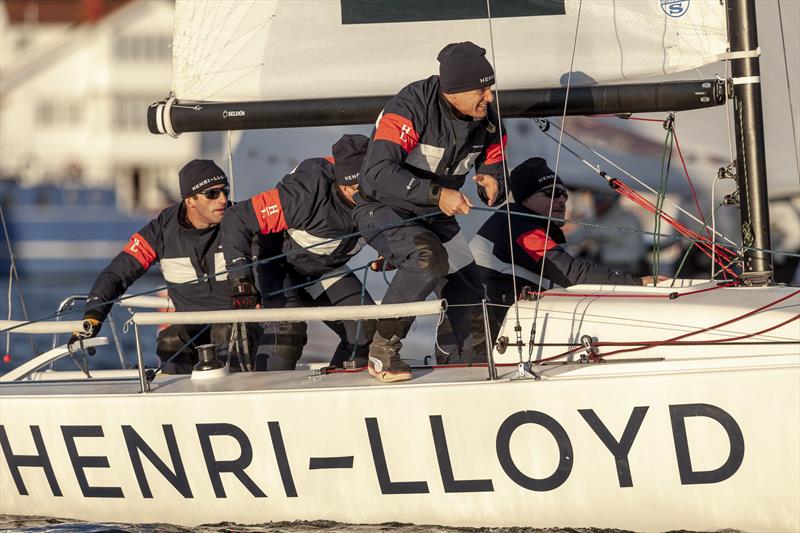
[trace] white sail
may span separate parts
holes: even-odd
[[[573,69],[600,83],[611,83],[686,70],[717,61],[727,48],[725,8],[719,1],[613,0],[571,0],[492,2],[491,29],[485,1],[443,2],[437,6],[421,0],[399,2],[354,0],[253,0],[233,2],[226,0],[177,0],[176,5],[172,91],[182,101],[254,101],[390,95],[409,82],[439,71],[435,55],[448,42],[471,40],[486,48],[496,69],[499,88],[505,90],[563,85],[570,68],[574,35],[579,27]]]

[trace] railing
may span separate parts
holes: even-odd
[[[431,300],[431,301],[391,304],[323,307],[311,308],[253,309],[241,310],[184,312],[169,313],[170,324],[212,324],[258,322],[305,322],[311,320],[354,320],[396,318],[410,316],[440,315],[446,308],[446,300]],[[134,313],[131,320],[134,325],[141,390],[143,393],[149,391],[149,384],[145,370],[138,326],[149,325],[158,325],[164,322],[164,313]]]

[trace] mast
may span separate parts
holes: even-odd
[[[767,251],[771,249],[767,188],[766,163],[763,127],[759,58],[753,55],[731,60],[734,100],[734,115],[737,163],[737,181],[740,203],[742,242],[745,247],[754,248],[745,250],[743,276],[747,284],[759,286],[773,283],[773,265],[771,253]],[[729,39],[732,53],[754,51],[758,49],[755,0],[727,0],[727,15]]]

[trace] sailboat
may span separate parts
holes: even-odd
[[[543,292],[512,306],[488,364],[465,367],[418,366],[411,382],[384,386],[362,372],[277,372],[228,374],[220,369],[197,371],[190,376],[156,376],[145,370],[141,348],[138,368],[127,375],[41,380],[39,369],[68,351],[61,346],[0,378],[0,513],[118,522],[159,522],[186,525],[325,519],[353,523],[399,522],[459,526],[598,527],[641,531],[690,530],[797,531],[800,527],[800,290],[772,284],[754,0],[691,2],[687,0],[455,2],[294,1],[206,2],[176,1],[173,95],[147,110],[151,130],[175,136],[187,131],[371,123],[390,94],[433,71],[436,52],[446,43],[469,38],[489,50],[496,69],[502,117],[682,110],[720,104],[732,94],[737,133],[737,175],[745,240],[739,260],[744,272],[737,279],[675,280],[655,287],[577,286]],[[434,300],[400,306],[385,305],[330,309],[266,310],[170,314],[170,322],[195,323],[439,315],[447,302]],[[628,85],[630,79],[685,70],[723,58],[731,61],[732,79]],[[1,331],[72,331],[80,322],[0,324]],[[130,323],[138,341],[141,329],[165,321],[162,314],[135,312]],[[580,70],[599,84],[572,88],[569,77]],[[573,46],[576,34],[592,45]]]

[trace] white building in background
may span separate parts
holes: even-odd
[[[41,0],[4,0],[0,12],[0,176],[19,179],[23,184],[54,182],[114,187],[121,207],[155,208],[164,203],[168,196],[177,194],[177,173],[181,166],[201,153],[201,135],[188,133],[176,139],[149,133],[146,122],[147,105],[168,96],[170,87],[173,2],[169,0],[61,0],[57,2]]]

